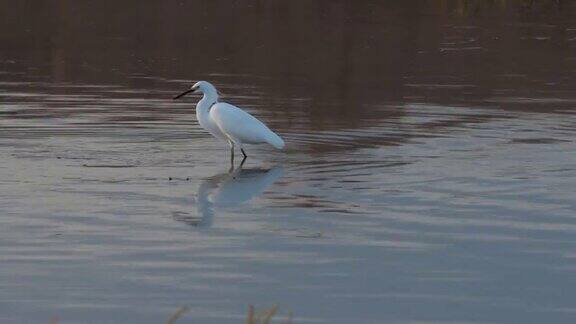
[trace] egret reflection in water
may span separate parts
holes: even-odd
[[[246,169],[241,166],[226,172],[217,174],[202,181],[198,189],[196,202],[197,206],[197,215],[193,216],[182,212],[173,212],[173,216],[175,220],[184,222],[190,225],[202,227],[208,227],[212,225],[216,208],[233,208],[249,201],[263,193],[268,187],[282,177],[284,171],[281,166],[276,166],[272,168],[252,168]]]

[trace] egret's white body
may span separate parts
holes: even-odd
[[[189,93],[197,91],[202,92],[203,98],[196,104],[196,113],[197,119],[201,127],[217,138],[228,142],[231,148],[232,160],[234,153],[234,147],[239,147],[246,158],[246,155],[243,149],[243,144],[255,144],[266,143],[271,145],[278,149],[282,149],[285,144],[283,140],[263,123],[253,116],[239,108],[230,104],[222,102],[218,102],[218,93],[215,87],[207,81],[199,81],[193,85],[190,89],[174,98],[179,98]]]

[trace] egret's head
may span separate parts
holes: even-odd
[[[188,94],[200,92],[204,94],[213,94],[217,96],[217,91],[215,87],[210,83],[206,81],[198,81],[187,90],[173,98],[175,100],[180,98]]]

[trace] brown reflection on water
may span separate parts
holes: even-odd
[[[526,2],[438,1],[366,2],[338,1],[273,2],[247,1],[231,3],[227,1],[128,1],[120,3],[113,1],[45,1],[1,1],[0,35],[3,60],[15,60],[15,65],[27,67],[28,72],[55,82],[109,83],[126,85],[136,88],[155,88],[156,81],[133,78],[138,75],[190,80],[204,79],[219,80],[228,75],[235,79],[224,83],[241,84],[247,88],[223,89],[235,94],[251,93],[251,86],[265,87],[264,97],[272,108],[263,109],[305,111],[320,129],[329,125],[331,120],[345,121],[352,127],[362,123],[360,119],[372,116],[366,105],[388,101],[416,100],[441,103],[479,101],[531,97],[546,89],[561,97],[574,83],[576,31],[573,27],[575,6],[573,2],[561,1]],[[273,102],[283,98],[303,98],[299,100]],[[539,105],[530,105],[527,109],[540,110]],[[509,102],[508,107],[519,109],[518,105]]]
[[[96,112],[83,109],[70,109],[79,95],[101,95],[95,91],[65,86],[75,84],[123,86],[135,91],[118,93],[118,101],[110,102],[111,93],[98,103],[110,104],[109,109],[99,109],[99,122],[133,123],[180,119],[181,115],[163,101],[193,80],[206,79],[213,81],[237,104],[257,109],[267,117],[272,127],[283,133],[296,133],[295,137],[308,142],[310,150],[325,151],[325,144],[302,138],[313,132],[385,126],[382,120],[402,120],[406,103],[429,103],[463,106],[481,106],[533,112],[571,111],[574,106],[576,31],[574,27],[574,2],[555,2],[405,1],[393,4],[389,2],[313,1],[290,3],[283,2],[175,1],[117,2],[61,1],[9,2],[0,0],[0,32],[2,69],[26,75],[4,75],[6,81],[40,80],[48,86],[38,89],[38,84],[16,88],[26,93],[41,91],[38,100],[47,111],[32,107],[30,113],[11,114],[13,118],[66,118]],[[367,146],[408,141],[380,133],[364,141]],[[66,95],[67,102],[57,99],[45,105],[44,90],[53,95]],[[55,88],[49,83],[64,84]]]

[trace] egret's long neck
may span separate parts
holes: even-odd
[[[218,101],[218,95],[215,89],[207,89],[209,90],[205,90],[203,94],[203,98],[200,100],[196,106],[196,113],[197,117],[199,120],[207,117],[211,106]]]

